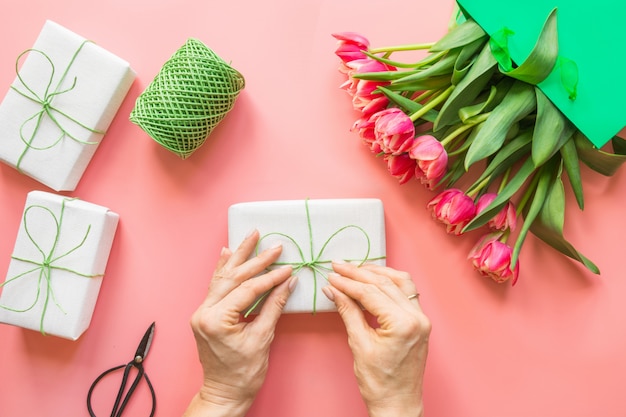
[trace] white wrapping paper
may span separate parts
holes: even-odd
[[[348,260],[360,264],[365,257],[371,262],[384,265],[386,252],[384,214],[382,202],[377,199],[320,199],[310,200],[263,201],[236,204],[231,206],[228,213],[229,247],[235,250],[251,230],[258,229],[262,238],[258,246],[259,251],[266,249],[279,241],[283,246],[282,254],[276,263],[284,262],[297,264],[310,261],[314,258],[320,260],[318,267],[329,268],[331,260]],[[323,295],[321,288],[327,284],[326,276],[327,270],[315,277],[311,268],[304,267],[297,272],[299,280],[284,309],[288,313],[336,311],[335,305]],[[295,241],[297,245],[288,238],[277,233],[286,235]],[[307,219],[307,203],[310,216]],[[311,252],[310,240],[314,244]],[[370,247],[368,254],[368,238]]]
[[[33,191],[28,194],[12,257],[0,295],[0,322],[22,327],[73,340],[77,339],[89,326],[95,306],[119,219],[117,214],[104,207],[84,201],[41,191]],[[45,266],[45,259],[49,260],[50,269]]]
[[[84,38],[51,21],[47,21],[32,48],[20,61],[19,73],[0,105],[0,160],[57,191],[71,191],[75,189],[106,131],[112,121],[135,78],[135,73],[125,61],[92,42],[85,43]],[[51,108],[47,114],[42,104],[36,100],[49,102]],[[13,63],[4,62],[3,66],[10,71]],[[64,130],[76,139],[64,136]]]

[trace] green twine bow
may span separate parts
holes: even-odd
[[[75,246],[59,256],[55,254],[56,248],[60,239],[60,235],[65,207],[65,202],[72,199],[63,199],[59,219],[49,208],[39,205],[33,205],[28,207],[24,210],[23,221],[24,229],[30,241],[41,255],[41,260],[35,260],[23,258],[12,255],[12,259],[30,264],[35,265],[33,268],[23,272],[7,280],[0,285],[2,287],[14,281],[34,273],[38,273],[37,284],[37,290],[35,299],[28,307],[21,309],[14,308],[2,305],[0,307],[7,310],[20,313],[32,310],[39,300],[42,290],[44,280],[46,284],[44,303],[40,319],[40,332],[45,335],[44,326],[44,321],[50,299],[54,302],[57,307],[65,314],[66,314],[61,306],[57,301],[51,283],[51,274],[52,270],[60,270],[67,271],[80,276],[90,278],[102,276],[104,274],[95,274],[91,275],[81,273],[72,269],[57,265],[55,263],[79,249],[85,242],[90,232],[91,225],[88,226],[86,231],[80,242]],[[49,214],[54,222],[55,236],[52,246],[47,253],[33,237],[29,229],[27,216],[30,211],[36,209],[40,209]]]
[[[347,225],[340,228],[331,234],[329,238],[325,241],[317,254],[315,253],[314,246],[313,230],[309,208],[308,199],[305,199],[305,205],[308,233],[309,246],[310,250],[308,259],[305,255],[305,252],[292,236],[278,232],[274,232],[266,234],[260,238],[257,244],[257,253],[260,245],[263,240],[271,236],[280,236],[285,238],[292,242],[298,251],[299,257],[299,261],[287,262],[276,262],[272,265],[279,266],[283,266],[288,265],[293,267],[294,274],[305,268],[309,268],[313,274],[313,315],[316,311],[317,291],[317,280],[318,274],[327,279],[327,273],[333,269],[329,267],[332,260],[328,259],[323,259],[323,255],[327,247],[336,236],[349,229],[355,229],[362,233],[367,243],[367,248],[363,257],[356,259],[342,259],[347,262],[359,261],[358,267],[369,261],[385,259],[387,257],[383,256],[369,258],[371,243],[369,236],[363,228],[357,225]],[[248,310],[244,316],[248,316],[269,293],[269,291],[260,297]]]
[[[25,98],[41,105],[41,109],[31,116],[26,119],[20,126],[20,138],[25,145],[25,147],[16,164],[16,168],[20,171],[20,165],[22,160],[29,149],[38,150],[46,150],[54,147],[66,137],[68,137],[77,142],[88,145],[94,145],[99,142],[94,142],[84,141],[77,138],[64,128],[56,115],[60,116],[93,133],[104,134],[105,132],[90,128],[64,112],[52,105],[54,98],[60,95],[65,94],[71,91],[75,88],[78,79],[75,76],[70,87],[65,89],[60,89],[70,69],[83,47],[90,41],[85,40],[75,52],[55,88],[52,88],[55,71],[55,65],[49,56],[42,51],[35,49],[29,49],[21,53],[16,60],[16,73],[19,80],[25,90],[21,90],[13,86],[9,87]],[[40,54],[47,62],[50,66],[50,75],[45,89],[42,94],[39,94],[25,82],[18,68],[20,59],[26,54],[33,52]],[[60,131],[60,136],[49,145],[45,146],[34,146],[33,142],[36,136],[44,116],[46,116],[57,126]],[[29,139],[26,138],[24,132],[25,127],[31,123],[36,123]]]
[[[536,44],[526,60],[515,68],[508,47],[508,39],[515,33],[506,27],[494,33],[490,38],[489,43],[492,54],[498,63],[501,72],[506,75],[531,84],[536,85],[543,81],[552,71],[556,66],[560,71],[560,80],[562,85],[567,92],[570,100],[575,100],[577,96],[578,77],[578,65],[572,60],[558,55],[558,40],[556,24],[556,9],[553,9],[545,22]]]

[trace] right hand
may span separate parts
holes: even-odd
[[[329,299],[334,301],[346,327],[349,345],[354,355],[354,369],[361,394],[371,417],[423,416],[422,389],[431,324],[421,309],[417,298],[407,298],[417,293],[415,286],[409,274],[386,267],[368,264],[360,267],[347,263],[333,263],[334,272],[328,275],[330,285],[322,289]],[[371,327],[361,306],[377,319],[378,326]]]

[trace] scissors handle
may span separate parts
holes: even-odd
[[[150,417],[154,416],[156,405],[156,396],[152,385],[147,375],[144,371],[143,367],[132,362],[127,364],[114,367],[100,374],[92,384],[88,392],[87,399],[87,406],[90,416],[91,417],[96,417],[96,416],[91,406],[91,397],[94,389],[98,382],[107,375],[113,372],[124,368],[123,378],[111,413],[111,417],[120,417],[134,391],[142,377],[146,380],[152,397],[152,407]],[[130,370],[133,366],[138,369],[138,373],[132,383],[126,394],[122,399],[127,383]]]

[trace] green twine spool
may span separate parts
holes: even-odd
[[[211,132],[221,121],[232,108],[239,93],[245,86],[244,77],[201,42],[195,39],[188,39],[186,43],[167,61],[145,91],[137,98],[135,106],[130,115],[130,121],[142,128],[147,134],[163,147],[186,159],[203,144]]]

